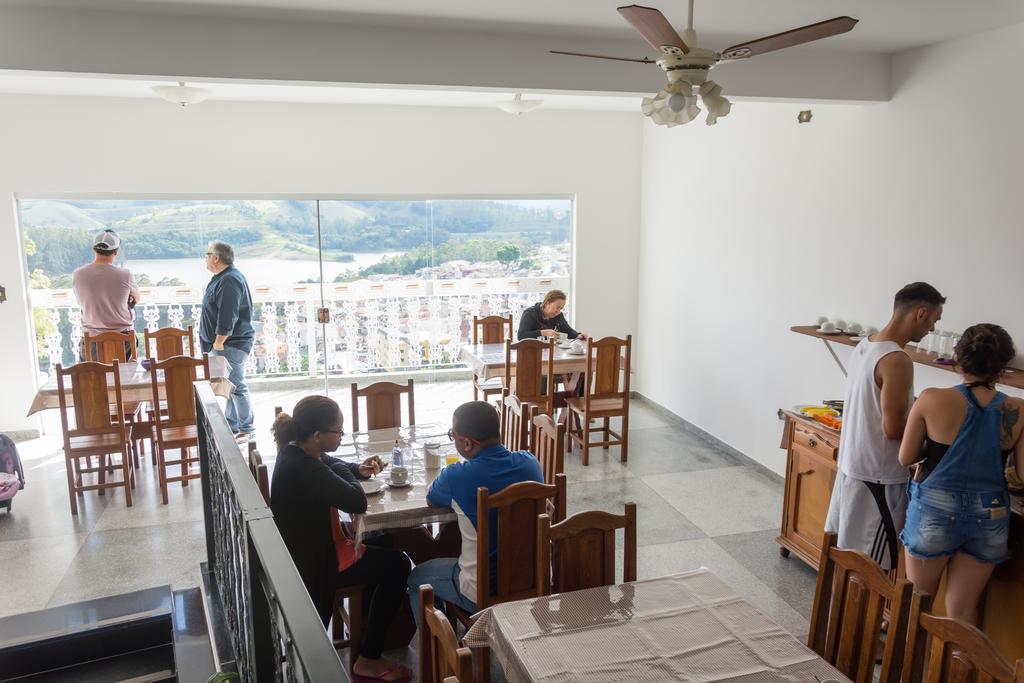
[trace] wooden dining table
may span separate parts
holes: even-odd
[[[427,468],[423,448],[426,443],[437,443],[443,457],[456,449],[447,436],[448,427],[434,422],[397,428],[365,431],[345,435],[338,450],[334,455],[348,462],[361,462],[372,456],[379,456],[388,465],[375,479],[381,480],[383,485],[379,492],[367,494],[367,509],[365,513],[351,515],[351,530],[355,539],[359,540],[390,529],[409,528],[431,523],[457,520],[456,513],[447,507],[432,507],[427,502],[427,492],[430,485],[443,469],[443,461],[440,468]],[[404,465],[409,472],[410,486],[392,487],[388,483],[392,462],[392,451],[396,441],[403,451]]]
[[[469,648],[489,647],[501,663],[508,681],[542,683],[621,683],[625,681],[729,681],[735,683],[842,681],[850,680],[745,600],[707,568],[668,576],[499,604],[479,612],[464,639]]]
[[[135,361],[119,363],[119,372],[123,401],[127,403],[149,401],[153,399],[150,372]],[[218,356],[209,356],[210,384],[215,395],[225,398],[229,398],[234,387],[228,379],[229,368],[226,357]],[[30,416],[43,410],[60,408],[60,402],[56,375],[52,375],[36,392],[27,414]],[[74,406],[70,383],[65,382],[65,396],[68,406]],[[110,380],[108,388],[109,401],[112,405],[116,400],[114,383]],[[158,372],[157,377],[161,398],[165,398],[162,372]]]
[[[461,347],[459,362],[465,363],[474,374],[482,381],[496,377],[504,377],[505,365],[505,343],[488,344],[466,344]],[[575,353],[556,344],[553,363],[555,374],[567,375],[580,375],[586,371],[586,352]],[[515,367],[515,353],[513,349],[511,366]],[[541,365],[546,374],[547,363]]]

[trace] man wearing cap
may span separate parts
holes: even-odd
[[[253,308],[251,293],[245,277],[234,266],[234,252],[232,247],[224,242],[214,241],[209,244],[206,255],[206,267],[213,275],[204,293],[199,335],[202,352],[226,357],[230,369],[229,379],[234,387],[225,410],[225,416],[239,443],[252,440],[254,436],[253,417],[248,389],[245,383],[245,366],[254,343],[254,329],[251,323]]]
[[[114,231],[109,229],[96,234],[93,245],[94,261],[75,270],[72,275],[73,289],[82,311],[82,323],[85,334],[94,335],[108,332],[131,333],[133,329],[134,313],[132,309],[140,298],[140,292],[129,270],[113,265],[120,248],[120,239]],[[129,356],[135,356],[135,351],[126,343],[126,350]],[[84,358],[84,342],[82,349]]]

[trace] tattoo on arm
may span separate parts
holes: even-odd
[[[1013,436],[1013,430],[1019,420],[1020,409],[1014,406],[1008,406],[1004,403],[1001,411],[1002,415],[1001,420],[1001,448],[1006,449],[1010,448],[1014,445]]]

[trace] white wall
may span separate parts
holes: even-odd
[[[843,396],[843,378],[821,342],[787,331],[824,314],[879,326],[888,319],[893,293],[907,281],[928,280],[949,298],[941,329],[961,330],[972,322],[1000,322],[1024,345],[1022,194],[1020,165],[1024,150],[1019,118],[1024,106],[1023,58],[1015,48],[1024,40],[1024,25],[1018,25],[895,56],[892,101],[884,104],[815,106],[812,124],[797,125],[797,104],[738,103],[718,126],[689,125],[671,130],[644,124],[639,319],[639,391],[779,473],[785,468],[776,408]],[[954,384],[955,375],[917,366],[917,387]]]
[[[578,201],[575,253],[575,324],[597,334],[635,332],[641,132],[639,113],[544,111],[517,118],[496,110],[210,102],[183,110],[160,101],[145,100],[0,96],[0,243],[0,284],[7,287],[8,301],[0,307],[0,431],[33,429],[36,421],[23,418],[34,392],[31,338],[24,288],[24,264],[17,236],[13,198],[15,194],[75,193],[262,194],[443,194],[524,195],[551,193],[575,195]]]

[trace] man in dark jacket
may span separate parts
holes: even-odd
[[[245,383],[245,365],[253,347],[254,329],[251,322],[253,309],[251,293],[245,278],[234,266],[234,254],[231,246],[221,241],[210,242],[206,255],[206,267],[213,274],[204,295],[199,337],[203,352],[225,357],[230,367],[229,379],[234,387],[226,407],[225,416],[238,441],[243,442],[251,440],[254,435],[253,418],[248,389]]]

